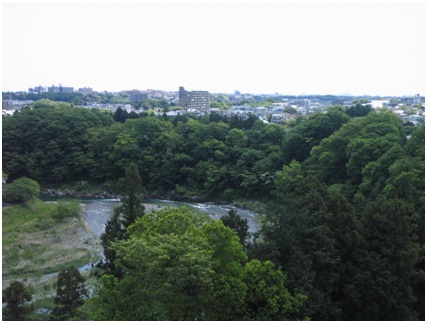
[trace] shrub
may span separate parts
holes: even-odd
[[[59,201],[54,211],[51,216],[55,219],[58,220],[62,220],[68,218],[78,218],[82,210],[80,204],[78,200],[72,200],[64,199]]]
[[[26,177],[22,177],[9,184],[4,187],[2,197],[4,202],[13,203],[23,203],[29,200],[34,197],[37,197],[40,193],[40,185],[34,180]]]

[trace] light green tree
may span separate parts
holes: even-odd
[[[252,260],[245,265],[244,272],[244,281],[247,286],[247,292],[242,311],[242,320],[255,321],[272,321],[289,320],[294,318],[293,314],[299,310],[306,298],[304,295],[300,294],[294,296],[286,289],[286,275],[270,261],[262,262],[258,260]]]

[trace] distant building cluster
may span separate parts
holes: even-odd
[[[33,88],[29,88],[28,92],[33,93],[42,93],[46,92],[53,93],[71,93],[75,92],[74,87],[66,87],[61,85],[63,84],[59,84],[58,86],[53,85],[49,87],[42,86],[40,85]],[[81,93],[85,95],[92,94],[93,92],[92,88],[89,88],[85,87],[83,88],[78,88],[77,92]]]
[[[124,90],[119,93],[110,93],[114,96],[126,94],[129,99],[126,103],[104,103],[93,101],[87,101],[83,107],[105,109],[114,111],[120,108],[129,112],[135,111],[140,112],[136,102],[147,99],[166,100],[172,105],[166,111],[164,107],[153,107],[155,115],[177,116],[183,114],[192,114],[200,116],[212,113],[216,113],[225,116],[235,115],[242,119],[248,118],[249,114],[253,114],[265,123],[286,123],[296,117],[318,113],[325,113],[328,107],[334,105],[341,105],[347,108],[353,106],[358,97],[348,96],[322,96],[318,98],[314,96],[307,98],[300,96],[292,98],[277,93],[256,95],[250,94],[243,94],[237,90],[230,94],[211,94],[206,90],[188,91],[181,85],[177,91],[169,91],[149,89],[145,90]],[[387,109],[397,114],[404,123],[410,123],[416,125],[424,123],[425,115],[425,97],[419,94],[411,96],[380,98],[376,96],[366,99],[363,105],[370,105],[374,110]],[[86,87],[75,90],[74,87],[66,87],[60,84],[56,86],[46,87],[40,85],[29,89],[29,93],[80,93],[84,95],[96,94],[92,88]],[[2,114],[10,114],[30,104],[33,100],[2,100]],[[229,103],[225,106],[210,107],[211,96],[218,103],[225,104],[224,98]],[[256,104],[263,101],[260,106]],[[265,104],[270,101],[269,105]]]

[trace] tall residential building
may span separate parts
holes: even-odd
[[[59,87],[52,85],[52,87],[48,87],[48,92],[59,92]]]
[[[46,92],[45,91],[45,87],[43,87],[40,85],[38,86],[37,86],[33,88],[29,88],[29,92],[38,93]]]
[[[209,113],[210,107],[210,97],[208,91],[186,91],[183,87],[179,87],[179,100],[178,105],[182,106],[186,109],[195,109],[205,113]]]

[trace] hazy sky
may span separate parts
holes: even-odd
[[[2,91],[27,91],[29,87],[58,85],[78,87],[90,87],[98,91],[116,91],[134,89],[152,89],[177,90],[180,85],[189,90],[204,90],[230,93],[236,90],[253,93],[308,94],[401,95],[425,94],[425,8],[423,3],[360,4],[299,4],[294,3],[254,4],[224,4],[218,3],[162,4],[20,4],[4,3],[2,7]]]

